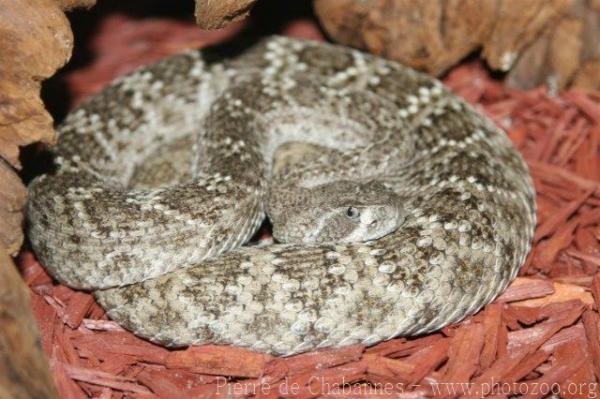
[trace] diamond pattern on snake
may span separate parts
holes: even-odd
[[[396,63],[341,46],[279,37],[266,37],[236,52],[211,49],[178,54],[121,78],[69,114],[59,129],[55,171],[36,178],[29,187],[29,238],[38,257],[56,279],[74,288],[91,290],[112,319],[141,337],[170,347],[208,343],[233,344],[275,354],[288,355],[323,347],[362,343],[370,345],[387,339],[431,332],[473,313],[495,298],[516,275],[529,250],[535,224],[534,191],[527,167],[503,131],[434,79]],[[244,246],[267,216],[273,225],[274,245]]]

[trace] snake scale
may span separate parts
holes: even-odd
[[[516,274],[530,248],[535,222],[534,192],[527,167],[502,130],[432,78],[390,61],[340,46],[280,37],[267,37],[237,50],[218,48],[182,53],[141,69],[116,81],[70,114],[60,126],[54,171],[36,178],[29,186],[29,238],[38,257],[56,279],[75,288],[92,290],[109,317],[140,336],[169,347],[209,343],[233,344],[284,356],[321,347],[359,343],[372,344],[401,335],[413,335],[433,331],[473,313],[496,297]],[[272,220],[275,245],[244,245],[257,230],[266,215]]]

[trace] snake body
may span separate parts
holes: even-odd
[[[240,51],[202,50],[177,55],[121,78],[67,116],[59,131],[55,170],[32,181],[28,206],[29,236],[35,252],[55,278],[73,287],[91,290],[111,318],[138,335],[168,346],[211,343],[240,345],[261,351],[286,355],[323,347],[357,343],[372,344],[401,335],[415,335],[435,330],[470,315],[495,298],[515,276],[529,250],[535,224],[534,192],[527,167],[502,130],[431,78],[395,63],[340,46],[271,36]],[[275,237],[284,242],[266,246],[243,246],[259,227],[266,213],[273,219]],[[379,235],[363,240],[369,234],[335,212],[346,206],[370,215],[369,224],[382,226]]]

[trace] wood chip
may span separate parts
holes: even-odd
[[[257,377],[261,375],[266,365],[273,357],[241,348],[211,345],[204,345],[206,346],[192,347],[185,350],[169,352],[167,355],[164,363],[167,368],[176,369],[183,369],[192,372],[207,374],[236,376],[237,377]]]
[[[552,282],[547,280],[524,278],[516,278],[510,285],[505,292],[500,295],[496,300],[496,302],[514,302],[534,298],[543,297],[554,293],[554,286]]]

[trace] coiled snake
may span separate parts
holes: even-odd
[[[320,347],[358,343],[371,344],[400,335],[418,334],[435,330],[475,312],[502,291],[517,272],[530,247],[535,221],[534,193],[527,167],[504,133],[435,80],[401,65],[339,46],[270,36],[240,51],[202,50],[176,55],[118,80],[72,113],[60,127],[55,170],[32,181],[28,206],[29,234],[35,252],[55,278],[73,287],[91,290],[110,317],[142,337],[170,346],[207,343],[228,343],[279,354],[292,354]],[[271,218],[276,245],[241,247],[255,233],[266,213]]]

